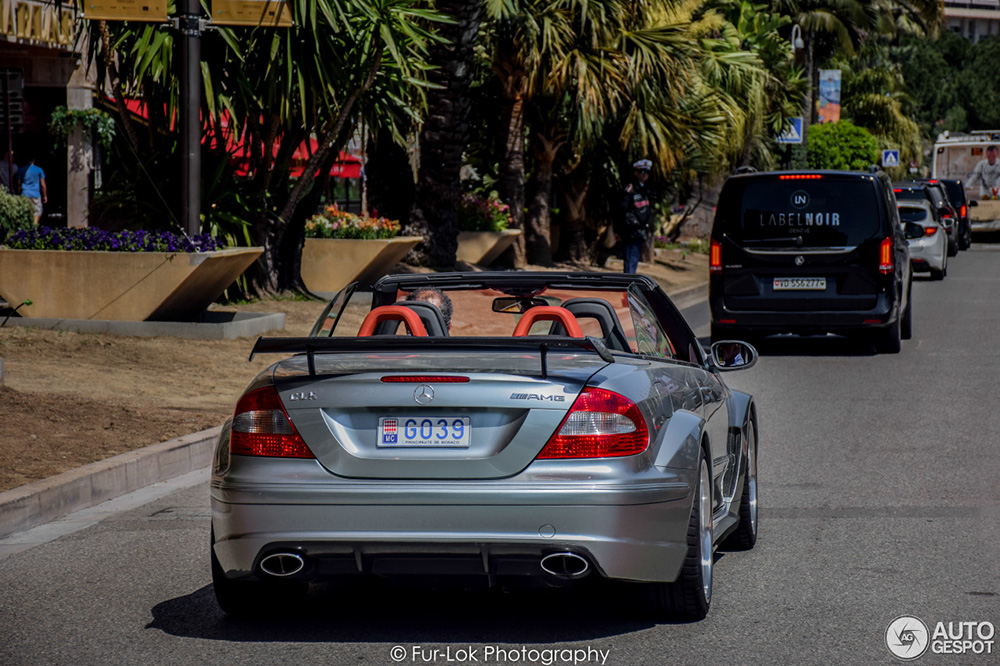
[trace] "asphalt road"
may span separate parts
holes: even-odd
[[[635,616],[627,601],[595,588],[531,592],[388,590],[369,595],[340,589],[313,595],[308,605],[274,619],[248,622],[227,619],[215,605],[208,568],[209,512],[206,473],[197,473],[0,543],[0,629],[0,664],[466,664],[598,664],[898,664],[885,645],[886,626],[898,616],[915,615],[934,633],[937,622],[1000,622],[1000,447],[1000,411],[997,407],[1000,247],[978,246],[954,259],[945,282],[918,281],[914,286],[914,337],[899,355],[879,355],[841,340],[776,340],[766,344],[756,369],[726,375],[732,386],[754,392],[760,409],[761,536],[755,551],[718,555],[715,594],[709,618],[694,624],[654,624]],[[933,654],[929,651],[916,664],[997,664],[996,654]],[[685,311],[700,334],[708,334],[705,305]]]

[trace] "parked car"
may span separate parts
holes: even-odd
[[[893,190],[897,199],[906,201],[926,199],[936,208],[948,235],[948,250],[949,256],[956,256],[960,248],[958,220],[957,212],[951,204],[942,184],[917,181],[907,181],[894,184]]]
[[[971,248],[972,238],[971,220],[969,212],[970,204],[963,181],[959,179],[942,179],[921,179],[930,184],[940,183],[943,187],[950,203],[956,214],[958,223],[957,234],[959,250],[967,250]],[[970,205],[977,205],[973,201]]]
[[[946,231],[941,222],[936,210],[929,201],[920,200],[898,202],[900,218],[904,225],[904,231],[908,242],[911,264],[915,272],[930,272],[932,279],[941,280],[947,275],[947,266],[948,260]]]
[[[912,331],[911,272],[908,250],[890,180],[882,171],[869,172],[807,171],[754,173],[731,176],[722,188],[713,226],[710,253],[710,299],[712,340],[756,338],[777,333],[820,334],[835,333],[873,338],[879,351],[897,353]]]
[[[264,370],[246,389],[220,436],[214,460],[211,487],[211,564],[216,598],[226,613],[251,614],[295,602],[309,582],[356,578],[432,577],[495,584],[529,581],[561,586],[588,575],[619,581],[657,616],[702,619],[712,603],[714,548],[750,549],[757,542],[757,414],[752,395],[729,389],[721,374],[755,365],[754,347],[734,340],[715,343],[707,354],[669,298],[653,280],[639,275],[544,272],[468,273],[390,275],[379,280],[369,295],[348,287],[331,301],[308,338],[258,339],[252,353],[292,355]]]

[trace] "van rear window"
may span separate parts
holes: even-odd
[[[902,222],[927,222],[931,220],[927,209],[921,207],[899,206],[900,217]]]
[[[855,246],[879,234],[882,227],[879,206],[872,183],[864,181],[849,181],[825,178],[816,180],[752,181],[737,184],[730,180],[724,190],[718,210],[718,219],[726,221],[726,232],[736,241],[749,247],[838,247]]]

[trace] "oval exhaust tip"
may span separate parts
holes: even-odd
[[[285,577],[293,575],[299,572],[303,569],[305,563],[302,557],[295,553],[275,553],[265,557],[261,560],[260,567],[262,571],[272,576],[281,577]]]
[[[540,564],[541,568],[548,574],[561,578],[572,579],[581,577],[585,575],[589,572],[589,563],[587,559],[581,556],[571,552],[549,554],[542,558]]]

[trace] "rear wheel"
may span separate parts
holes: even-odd
[[[748,550],[753,548],[757,540],[758,528],[758,511],[757,496],[758,498],[756,425],[752,420],[748,427],[747,438],[747,454],[742,493],[740,499],[739,522],[737,528],[727,539],[725,543],[726,547],[737,550]]]
[[[880,353],[899,353],[901,350],[901,338],[902,340],[901,324],[902,316],[900,316],[887,328],[879,332],[875,340],[876,351]]]
[[[959,250],[958,245],[958,240],[952,241],[950,238],[947,245],[947,255],[950,257],[956,256]]]
[[[714,557],[713,546],[711,480],[707,463],[702,450],[698,464],[698,485],[696,490],[687,532],[687,553],[680,574],[674,583],[646,583],[642,587],[654,614],[680,620],[694,621],[703,619],[709,610],[712,593]]]
[[[907,340],[912,339],[912,285],[908,287],[907,304],[901,323],[901,338]]]

